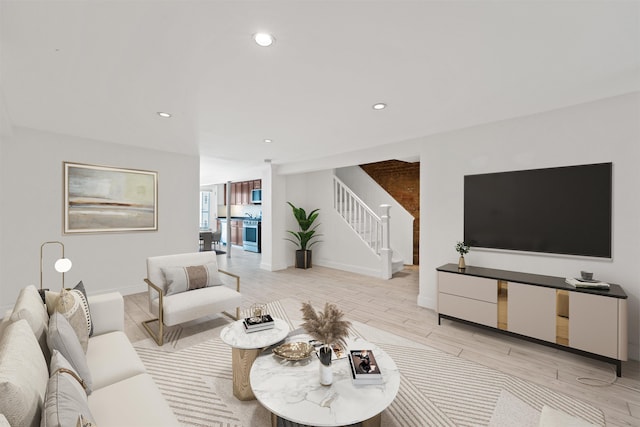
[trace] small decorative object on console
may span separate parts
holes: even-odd
[[[372,351],[366,349],[364,350],[350,350],[348,356],[351,370],[352,380],[354,384],[379,384],[383,382],[383,378],[378,364]]]
[[[464,257],[465,253],[466,255],[470,250],[471,246],[465,243],[466,242],[462,242],[458,241],[455,247],[456,251],[460,254],[458,265],[459,270],[464,270],[466,267]]]
[[[581,278],[586,281],[590,281],[593,280],[593,273],[591,272],[581,271]]]

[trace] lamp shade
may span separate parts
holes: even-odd
[[[57,272],[62,273],[68,272],[71,268],[72,266],[72,262],[67,258],[60,258],[55,262],[54,267]]]

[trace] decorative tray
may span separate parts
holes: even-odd
[[[313,346],[305,342],[289,342],[281,345],[273,349],[273,353],[277,356],[290,361],[297,361],[306,359],[310,357],[315,351]]]

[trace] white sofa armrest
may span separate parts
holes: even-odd
[[[100,335],[108,332],[119,331],[124,331],[124,301],[122,295],[116,292],[102,294],[89,296],[88,299],[94,330],[94,335]]]

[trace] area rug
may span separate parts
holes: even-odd
[[[167,352],[173,352],[184,349],[214,338],[219,337],[221,329],[232,322],[232,319],[222,314],[218,314],[196,320],[173,326],[164,328],[164,337],[163,346],[159,347],[153,339],[149,338],[136,342],[135,346],[140,348],[145,347],[153,349],[160,349]],[[296,313],[299,303],[291,299],[287,299],[284,301],[275,301],[266,304],[266,310],[275,317],[283,319],[287,321],[291,329],[293,329],[293,324],[289,318],[288,312]],[[241,311],[241,317],[249,317],[249,309]],[[157,328],[157,322],[149,324],[153,329]]]
[[[571,397],[432,348],[357,322],[353,322],[354,332],[380,347],[392,356],[401,371],[401,385],[396,400],[382,413],[382,427],[431,426],[495,426],[518,425],[514,416],[526,416],[530,425],[537,425],[542,408],[546,405],[595,425],[605,426],[603,413],[599,409]],[[270,427],[269,413],[256,401],[240,402],[232,396],[231,350],[219,337],[221,325],[208,332],[209,340],[180,349],[152,347],[139,342],[135,344],[136,350],[181,423],[186,426]],[[288,316],[284,307],[289,308],[291,327],[297,327],[296,313],[291,311],[291,307],[300,307],[294,300],[269,304],[280,311],[276,317]]]

